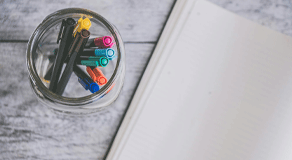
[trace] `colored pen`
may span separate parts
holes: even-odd
[[[93,81],[87,74],[83,72],[81,68],[76,65],[75,64],[73,70],[76,75],[77,75],[79,83],[87,90],[89,89],[92,93],[94,93],[98,91],[99,90],[99,86],[94,82]]]
[[[57,42],[58,44],[61,39],[61,41],[59,47],[57,56],[55,60],[55,62],[53,66],[52,73],[50,80],[49,90],[56,92],[56,90],[58,82],[62,69],[63,63],[66,57],[66,53],[68,53],[68,49],[73,39],[72,40],[72,36],[75,24],[76,23],[74,19],[70,18],[66,18],[68,19],[62,21],[62,23],[58,37]]]
[[[91,61],[89,62],[93,61],[98,61],[96,63],[94,62],[94,64],[97,64],[93,66],[102,66],[100,65],[99,64],[99,58],[98,60],[94,59],[95,60],[89,60],[89,56],[78,56],[80,57],[76,57],[75,62],[76,64],[81,65],[82,64],[82,65],[86,65],[87,64],[83,64],[80,62],[83,61]],[[55,60],[55,56],[51,55],[50,58],[53,60]],[[64,62],[64,63],[68,63],[69,59],[67,57]],[[104,65],[103,63],[103,66],[106,66],[107,65],[106,61],[107,62],[106,60]],[[83,62],[85,63],[87,62]]]
[[[99,62],[101,64],[99,65],[103,67],[107,66],[108,62],[109,64],[109,59],[106,57],[95,56],[92,56],[88,57],[88,60],[94,60]]]
[[[111,48],[106,48],[108,49],[83,49],[82,53],[80,53],[80,56],[85,56],[83,57],[92,56],[106,57],[110,60],[114,59],[116,57],[115,52],[115,50]],[[53,53],[55,54],[53,55],[49,55],[49,60],[51,61],[56,54],[57,56],[58,48],[57,48],[55,49],[54,49]]]
[[[88,57],[88,60],[81,60],[81,64],[83,65],[90,66],[97,66],[106,67],[108,65],[109,61],[109,59],[105,57],[97,57],[92,56]]]
[[[74,30],[74,38],[76,35],[76,33],[81,31],[82,29],[89,30],[89,29],[91,26],[91,20],[90,22],[89,18],[84,18],[86,19],[80,18],[78,21]]]
[[[91,60],[81,60],[81,65],[90,66],[96,66],[94,67],[99,66],[100,66],[98,62],[99,61]]]
[[[86,69],[88,73],[90,72],[94,72],[93,73],[96,80],[94,81],[97,82],[98,85],[103,85],[107,83],[107,79],[99,68],[95,67],[87,67]]]
[[[75,62],[75,60],[81,50],[83,50],[84,46],[86,43],[90,35],[90,33],[88,30],[83,29],[80,33],[78,31],[77,33],[72,44],[68,53],[67,58],[69,59],[63,73],[57,86],[56,93],[57,94],[62,95],[66,86],[73,71],[73,66]],[[56,54],[59,55],[59,54],[60,53]]]
[[[108,49],[84,49],[82,53],[81,52],[81,56],[91,56],[106,57],[110,60],[113,60],[115,57],[116,59],[115,50],[111,48],[106,48]]]
[[[91,57],[87,57],[89,58],[85,60],[84,59],[80,59],[81,66],[82,65],[90,66],[94,66],[97,67],[95,66],[106,67],[108,64],[109,60],[105,57],[93,57],[95,58]],[[80,61],[75,62],[78,64],[79,62]]]
[[[90,76],[95,83],[97,79],[97,78],[95,74],[92,69],[88,66],[87,65],[86,70],[87,72]]]
[[[86,44],[85,48],[95,47],[102,48],[110,48],[114,45],[113,38],[109,36],[105,36],[103,37],[99,37],[92,39],[94,38],[89,39],[87,44]]]
[[[94,43],[96,47],[101,48],[110,48],[114,45],[113,38],[109,36],[102,36],[104,37],[99,37],[94,39]]]
[[[51,65],[46,73],[44,77],[44,79],[50,81],[52,74],[53,69],[53,65]],[[75,63],[81,65],[81,60],[88,60],[88,57],[77,57],[75,61]],[[51,55],[53,56],[50,56],[51,59],[49,60],[53,59],[51,60],[55,60],[55,56]],[[63,62],[66,63],[68,62],[68,59],[67,59]]]
[[[108,49],[95,49],[95,56],[104,56],[108,58],[109,59],[113,58],[115,56],[115,52],[114,49],[110,48],[106,48]]]

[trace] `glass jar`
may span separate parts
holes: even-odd
[[[124,45],[118,30],[103,17],[96,13],[85,9],[77,8],[70,8],[57,11],[47,16],[35,30],[29,40],[27,48],[27,56],[26,60],[31,86],[38,99],[44,104],[52,109],[63,113],[76,114],[92,113],[93,112],[99,111],[105,108],[115,101],[119,94],[123,85],[125,74],[125,56]],[[103,68],[104,74],[107,77],[108,81],[105,85],[101,87],[99,91],[91,93],[83,88],[78,82],[76,75],[73,72],[63,95],[59,95],[54,93],[48,89],[49,81],[45,80],[44,77],[49,67],[53,63],[49,60],[54,54],[54,50],[59,47],[57,40],[62,21],[63,19],[72,18],[77,21],[81,17],[90,19],[91,23],[90,32],[90,38],[93,38],[105,36],[111,36],[116,44],[112,47],[116,52],[116,58],[109,63],[107,67]]]

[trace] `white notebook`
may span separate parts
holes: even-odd
[[[240,160],[292,160],[292,38],[284,35],[240,17],[204,0],[178,0],[173,10],[128,110],[108,155],[106,160]]]

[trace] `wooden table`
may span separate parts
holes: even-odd
[[[30,0],[16,1],[9,0],[0,2],[0,93],[0,159],[60,159],[64,160],[85,159],[103,159],[109,147],[115,133],[128,106],[144,70],[157,42],[175,1],[173,0],[165,0],[157,1],[153,0],[143,1],[121,0],[104,0],[100,1],[88,0],[81,1],[73,0],[57,0],[46,1]],[[33,92],[30,88],[26,66],[25,58],[26,52],[26,45],[30,35],[36,27],[47,15],[60,9],[74,7],[87,8],[102,15],[117,27],[120,32],[125,43],[127,63],[125,84],[120,95],[115,103],[107,110],[95,114],[80,116],[69,116],[56,114],[38,102]],[[214,3],[235,13],[278,31],[291,36],[292,34],[292,6],[289,0],[280,2],[274,1],[270,1],[250,0],[246,1],[228,0],[210,0]]]

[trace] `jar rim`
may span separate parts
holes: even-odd
[[[59,107],[63,108],[75,106],[83,106],[99,99],[103,97],[108,91],[116,82],[120,73],[125,69],[124,63],[122,63],[124,58],[124,48],[122,39],[117,29],[113,25],[100,15],[92,11],[86,9],[80,8],[68,8],[66,9],[59,10],[47,16],[38,26],[34,31],[29,39],[26,52],[27,54],[26,61],[30,79],[32,84],[33,84],[37,87],[33,87],[33,88],[38,97],[49,99],[53,103],[57,103],[61,105]],[[105,85],[98,91],[92,94],[82,97],[75,98],[65,97],[56,94],[49,90],[42,82],[36,71],[36,69],[33,63],[33,57],[32,57],[37,41],[46,30],[50,23],[54,21],[59,17],[69,14],[83,14],[91,17],[96,19],[102,23],[108,30],[111,34],[115,41],[115,44],[117,48],[117,62],[114,70],[111,77]],[[121,84],[119,89],[118,87],[118,91],[119,93],[122,87]]]

